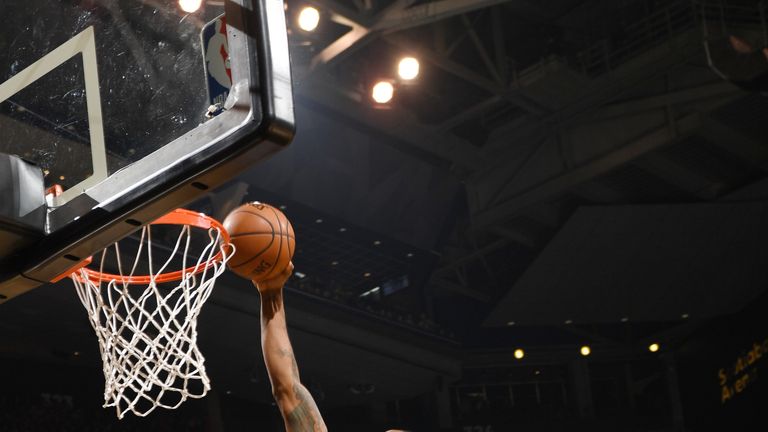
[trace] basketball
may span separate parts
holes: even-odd
[[[229,269],[241,277],[258,282],[269,279],[278,275],[288,266],[295,250],[295,237],[293,229],[286,216],[279,210],[267,204],[256,202],[250,202],[242,205],[228,214],[223,223],[225,229],[229,232],[235,251],[228,264]]]

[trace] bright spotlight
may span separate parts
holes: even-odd
[[[406,80],[411,80],[415,79],[418,75],[420,70],[420,66],[419,62],[416,58],[410,57],[405,57],[400,60],[398,67],[398,73],[401,79]]]
[[[199,10],[202,4],[202,0],[179,0],[179,7],[185,12],[189,13],[193,13]]]
[[[514,357],[519,360],[520,359],[524,358],[524,356],[525,354],[523,349],[516,349],[514,352]]]
[[[591,349],[590,347],[585,345],[581,347],[580,352],[582,356],[589,356],[591,353]]]
[[[660,347],[658,343],[652,343],[648,348],[650,352],[654,352],[654,353],[659,351]]]
[[[298,23],[300,28],[305,31],[309,32],[313,31],[318,27],[320,19],[320,15],[318,9],[309,6],[302,9],[298,17]]]
[[[373,86],[371,95],[373,100],[377,103],[381,104],[385,104],[391,101],[393,97],[394,93],[394,87],[391,82],[385,81],[380,81]]]

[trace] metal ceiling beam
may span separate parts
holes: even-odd
[[[335,12],[331,13],[331,20],[345,26],[350,27],[349,31],[325,48],[319,53],[313,57],[310,63],[310,70],[315,70],[321,67],[328,66],[333,62],[337,62],[371,41],[380,30],[376,24],[390,14],[406,8],[410,7],[414,0],[398,0],[372,19],[372,24],[367,20],[363,21],[359,15],[346,15]],[[330,3],[330,0],[322,0],[326,3]]]
[[[445,56],[451,56],[454,52],[468,36],[468,34],[465,30],[462,34],[457,37],[443,50],[439,50],[438,53]]]
[[[500,129],[492,132],[492,139],[482,148],[490,165],[480,172],[475,180],[477,184],[488,182],[494,190],[505,191],[514,180],[511,176],[506,184],[495,185],[496,180],[509,171],[510,161],[520,157],[521,146],[532,146],[534,142],[544,136],[551,135],[553,130],[566,130],[573,125],[582,126],[596,120],[617,119],[639,113],[656,111],[666,116],[670,113],[669,108],[685,104],[691,104],[704,101],[704,110],[711,110],[710,101],[715,101],[719,104],[728,103],[732,97],[738,97],[744,93],[729,84],[720,82],[711,82],[700,86],[616,103],[598,108],[588,109],[581,114],[569,108],[564,110],[562,119],[555,114],[547,116],[539,122],[531,118],[526,121],[521,121],[502,128],[517,131],[514,135],[496,135]],[[631,84],[626,90],[638,86]],[[506,148],[501,148],[501,144],[506,144]],[[691,175],[688,180],[694,180]]]
[[[494,227],[491,231],[492,233],[502,237],[512,242],[516,243],[532,248],[536,249],[540,246],[539,242],[533,237],[525,233],[520,232],[506,227],[498,226],[500,227]]]
[[[482,114],[501,101],[502,101],[502,97],[498,95],[495,95],[481,102],[466,109],[441,123],[439,127],[440,130],[446,131],[460,125],[466,121],[470,120]]]
[[[474,29],[466,15],[462,15],[461,18],[464,26],[469,36],[475,47],[478,54],[485,65],[490,75],[494,77],[496,82],[503,86],[504,83],[501,77],[498,73],[498,68],[488,53],[482,41]]]
[[[338,19],[341,18],[363,26],[369,26],[372,20],[371,17],[363,13],[358,12],[334,0],[306,0],[307,3],[316,7],[321,10],[321,13],[326,13],[330,15],[331,20],[339,23]],[[349,25],[343,22],[340,24]]]
[[[578,116],[579,120],[606,120],[644,112],[652,110],[681,104],[685,104],[711,98],[720,98],[730,96],[737,97],[744,94],[739,88],[727,82],[721,80],[691,88],[640,98],[607,105],[583,116]]]
[[[553,178],[531,187],[521,193],[506,199],[494,206],[475,215],[472,226],[472,230],[486,229],[505,222],[530,206],[552,198],[559,194],[595,177],[608,172],[636,158],[693,132],[702,124],[699,114],[693,114],[679,120],[673,125],[668,125],[643,137],[626,144],[618,148]]]
[[[310,62],[310,66],[309,71],[316,71],[322,67],[329,66],[334,62],[341,60],[343,55],[348,55],[360,48],[371,40],[372,33],[370,27],[373,23],[375,18],[357,12],[344,6],[333,0],[308,0],[309,3],[329,14],[332,21],[345,26],[350,27],[349,31],[315,55]]]
[[[419,154],[431,155],[462,169],[473,170],[478,169],[483,163],[478,149],[471,144],[453,135],[441,132],[435,128],[422,125],[414,121],[414,116],[400,109],[396,110],[376,110],[360,102],[361,98],[348,97],[341,91],[343,87],[335,83],[332,77],[323,76],[307,82],[302,86],[297,94],[299,101],[304,98],[346,117],[368,128],[374,129],[384,135],[392,137],[406,144]]]
[[[509,2],[511,0],[443,0],[434,2],[426,3],[414,7],[398,9],[394,9],[387,12],[379,19],[373,27],[375,30],[390,33],[429,24],[455,16]]]
[[[487,8],[510,0],[443,0],[411,7],[412,1],[406,0],[397,2],[380,13],[372,20],[332,0],[310,0],[311,3],[331,13],[331,20],[351,27],[350,31],[324,49],[312,59],[311,64],[312,69],[328,65],[362,46],[378,34],[387,34],[436,22],[456,15],[460,15],[474,10]]]
[[[447,30],[446,26],[444,22],[437,22],[433,27],[433,43],[438,53],[444,54],[447,50]]]
[[[510,88],[506,88],[500,84],[452,60],[445,56],[427,50],[422,49],[417,52],[421,59],[429,62],[443,70],[456,76],[488,92],[493,95],[497,95],[531,113],[535,115],[541,115],[545,113],[544,109],[533,102],[528,100],[516,89]],[[414,43],[404,38],[393,35],[384,36],[386,41],[401,49],[410,51],[414,50]]]
[[[504,33],[501,22],[502,19],[499,8],[495,8],[491,10],[492,28],[495,60],[502,83],[507,83],[509,79],[509,66],[507,60],[506,43],[504,37]]]
[[[687,167],[668,158],[657,154],[650,154],[640,159],[636,164],[643,169],[666,182],[675,185],[681,189],[704,200],[714,199],[717,195],[726,185],[716,183],[713,179],[707,178],[693,171]]]
[[[349,26],[350,30],[313,57],[310,63],[310,72],[316,72],[335,63],[368,43],[380,35],[386,35],[387,41],[406,51],[413,50],[414,43],[400,38],[394,37],[391,33],[436,22],[449,17],[505,3],[510,0],[444,0],[412,7],[409,0],[398,2],[388,8],[371,20],[374,23],[369,25],[363,17],[331,0],[310,0],[314,4],[327,9],[331,12],[333,20]],[[524,97],[518,90],[507,88],[498,72],[502,68],[494,64],[484,50],[480,53],[496,81],[492,80],[468,68],[449,59],[446,55],[436,54],[422,49],[419,56],[440,68],[508,101],[537,116],[545,114],[545,109]],[[477,46],[479,39],[470,26],[470,35]]]
[[[550,130],[554,127],[564,128],[570,125],[579,123],[592,112],[627,92],[634,90],[648,80],[656,78],[666,78],[667,72],[684,63],[694,61],[701,56],[700,45],[700,31],[693,29],[675,39],[678,44],[675,50],[670,50],[668,46],[659,46],[641,56],[649,61],[642,67],[625,64],[614,69],[611,75],[593,80],[589,87],[584,88],[583,96],[575,99],[564,107],[541,118],[532,118],[527,122],[520,124],[512,123],[498,128],[492,132],[486,145],[487,152],[498,152],[495,156],[489,159],[495,165],[501,166],[507,162],[507,154],[502,147],[507,146],[510,141],[524,141],[540,135],[544,131]]]
[[[365,38],[373,35],[368,28],[357,24],[353,24],[351,30],[346,33],[325,48],[313,57],[310,63],[310,70],[316,70],[319,66],[330,64],[332,60],[339,61],[343,53],[351,54],[351,48],[356,44],[360,47],[360,42]]]
[[[502,86],[495,82],[467,67],[454,61],[447,57],[427,50],[421,49],[418,53],[421,58],[433,64],[443,70],[472,83],[477,86],[493,94],[501,94],[507,91]],[[385,37],[385,40],[395,46],[404,50],[414,50],[414,42],[400,36],[390,35]]]

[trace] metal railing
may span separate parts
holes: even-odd
[[[760,30],[764,46],[768,46],[768,0],[764,0],[754,5],[733,4],[725,0],[674,0],[665,7],[622,29],[621,33],[600,42],[578,54],[575,66],[586,75],[594,77],[610,72],[618,66],[650,49],[668,42],[678,35],[701,25],[705,38],[714,34],[727,35],[731,29],[739,27]]]
[[[697,11],[698,19],[702,25],[703,32],[705,37],[726,37],[735,29],[748,29],[757,30],[761,33],[763,46],[768,46],[768,2],[764,0],[754,5],[742,5],[730,4],[723,0],[695,0],[694,4]]]
[[[686,0],[676,0],[671,2],[665,7],[622,29],[621,33],[602,41],[578,54],[576,67],[589,76],[597,76],[611,71],[619,65],[650,49],[668,42],[675,36],[696,27],[697,24],[695,10],[691,2]]]

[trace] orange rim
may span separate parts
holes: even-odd
[[[215,262],[219,262],[223,259],[221,250],[213,257],[204,263],[173,272],[161,273],[153,277],[148,275],[136,276],[125,276],[99,272],[99,271],[86,268],[82,268],[91,282],[107,282],[116,280],[126,284],[134,285],[143,284],[148,286],[153,280],[157,283],[167,283],[181,280],[185,274],[198,274],[213,266]],[[207,230],[214,228],[218,229],[225,244],[230,244],[230,236],[222,224],[216,220],[204,214],[184,209],[176,209],[154,221],[150,225],[185,225]]]

